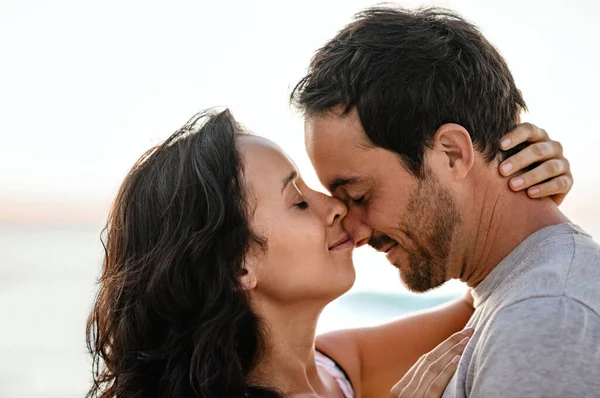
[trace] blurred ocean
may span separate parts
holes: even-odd
[[[56,398],[84,397],[90,382],[90,363],[85,344],[85,323],[95,290],[95,281],[99,273],[103,252],[99,237],[101,228],[72,228],[17,224],[0,224],[0,398],[31,398],[35,397]],[[393,268],[386,264],[384,258],[362,249],[355,254],[358,280],[356,286],[347,294],[334,302],[324,310],[318,329],[319,332],[348,327],[374,325],[406,313],[436,305],[456,296],[463,288],[453,283],[431,294],[416,296],[403,289]]]

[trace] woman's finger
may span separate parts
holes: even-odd
[[[425,398],[438,398],[442,397],[447,386],[456,371],[460,360],[460,356],[455,356],[451,362],[447,364],[443,370],[433,381],[428,388],[423,396]]]
[[[425,361],[432,363],[439,359],[443,355],[448,351],[458,344],[466,337],[472,337],[474,330],[473,328],[465,328],[464,330],[455,333],[437,346],[431,351],[425,355]]]
[[[433,363],[428,355],[423,356],[423,360],[419,364],[415,372],[409,381],[404,387],[398,397],[403,398],[413,397],[417,396],[416,393],[418,387],[424,374],[429,367]]]
[[[518,191],[526,189],[555,177],[561,176],[569,171],[569,165],[567,159],[561,158],[563,159],[551,159],[543,163],[537,167],[517,177],[512,178],[509,182],[511,189],[515,191]],[[560,193],[564,191],[554,192],[551,194]]]
[[[501,150],[509,150],[522,143],[527,142],[536,142],[543,141],[548,139],[548,135],[546,131],[530,123],[521,123],[503,137],[500,141]]]
[[[568,160],[564,158],[562,145],[558,142],[551,140],[545,130],[529,123],[524,123],[519,125],[501,139],[500,147],[504,150],[509,150],[525,142],[533,143],[519,152],[502,162],[499,167],[500,174],[504,176],[510,176],[524,169],[532,164],[544,162],[532,170],[511,179],[508,185],[515,191],[527,189],[527,194],[532,198],[550,197],[557,205],[561,204],[573,185],[573,178]]]
[[[436,347],[431,351],[419,359],[418,363],[413,366],[414,370],[410,378],[405,376],[392,390],[391,396],[400,397],[413,397],[425,374],[430,374],[435,371],[440,371],[444,368],[434,364],[447,353],[452,350],[462,353],[465,345],[465,339],[468,339],[473,333],[473,328],[468,328],[454,334]],[[447,356],[442,360],[447,362],[451,360],[453,356],[449,357]],[[435,377],[426,376],[431,381]],[[398,393],[400,391],[399,395],[392,395]],[[430,368],[431,364],[435,366]]]
[[[456,359],[456,357],[462,355],[469,340],[469,337],[465,337],[461,342],[457,344],[445,353],[436,361],[430,364],[423,373],[420,381],[413,393],[416,396],[423,396],[430,387],[434,380],[446,369],[447,365]]]
[[[573,182],[573,177],[569,174],[565,174],[567,175],[562,175],[542,184],[535,185],[527,190],[528,196],[533,198],[537,198],[549,196],[564,195],[571,189]]]
[[[504,176],[509,176],[533,164],[554,158],[562,157],[562,146],[560,143],[553,141],[545,141],[532,144],[522,150],[514,155],[503,161],[499,167],[500,173]]]
[[[396,398],[399,397],[403,390],[407,386],[414,376],[416,370],[425,359],[425,355],[422,355],[417,361],[402,378],[390,391],[390,397]]]

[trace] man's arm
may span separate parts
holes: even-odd
[[[600,390],[600,317],[588,307],[570,298],[561,296],[534,298],[522,301],[501,310],[491,324],[485,330],[474,351],[469,372],[473,372],[473,384],[469,395],[473,397],[541,397],[596,396]]]

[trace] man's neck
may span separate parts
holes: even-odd
[[[321,395],[326,395],[329,391],[320,376],[315,363],[315,334],[318,317],[322,308],[285,308],[263,302],[256,311],[265,324],[266,344],[259,363],[250,375],[251,384],[267,386],[274,388],[288,396],[308,394]]]
[[[549,226],[569,221],[550,199],[530,199],[525,192],[514,193],[508,189],[507,184],[497,184],[493,181],[487,184],[482,195],[475,199],[474,208],[480,209],[480,213],[470,215],[469,223],[472,227],[472,234],[465,242],[475,242],[471,249],[467,246],[460,277],[469,287],[475,287],[510,253],[529,236],[539,230]]]

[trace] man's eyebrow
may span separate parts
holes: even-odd
[[[283,192],[287,186],[290,182],[297,178],[297,173],[296,171],[292,171],[289,175],[282,180],[281,189],[282,194]]]
[[[353,184],[361,181],[364,178],[358,177],[351,177],[349,178],[336,178],[329,186],[329,190],[332,194],[333,193],[341,186]]]

